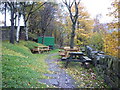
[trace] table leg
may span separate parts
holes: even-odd
[[[67,59],[65,66],[66,69],[69,63],[69,61]]]
[[[65,68],[67,68],[67,67],[70,62],[71,59],[72,61],[72,56],[66,60]]]

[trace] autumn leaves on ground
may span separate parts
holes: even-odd
[[[6,41],[7,42],[3,42],[2,51],[3,49],[2,62],[2,87],[5,88],[43,88],[52,87],[38,82],[38,80],[43,79],[45,79],[50,78],[43,75],[43,74],[48,73],[52,73],[48,70],[48,66],[45,61],[45,58],[48,56],[48,53],[40,54],[32,54],[30,50],[33,46],[42,45],[31,41],[20,41],[20,43],[18,44],[13,45]],[[60,62],[57,64],[59,64],[61,68],[66,70],[66,72],[76,80],[76,84],[77,84],[79,88],[92,87],[99,87],[103,88],[108,86],[104,83],[103,84],[103,79],[102,79],[96,75],[94,68],[86,69],[85,68],[80,66],[80,63],[71,63],[67,69],[64,68],[64,62]],[[58,50],[52,50],[49,54],[54,53],[58,53]],[[58,54],[57,56],[54,56],[53,59],[59,59],[59,58]]]

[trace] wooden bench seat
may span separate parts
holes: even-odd
[[[92,59],[88,58],[87,56],[83,56],[83,57],[86,61],[87,62],[92,62]]]
[[[35,49],[31,49],[31,50],[33,53],[36,52],[40,53],[40,50],[37,48],[33,48]]]
[[[64,61],[68,59],[68,57],[62,57],[61,60]]]
[[[61,56],[61,60],[66,60],[68,58],[69,54],[69,52],[67,51],[59,51],[59,55]]]
[[[60,53],[58,54],[63,57],[67,54],[64,53]]]

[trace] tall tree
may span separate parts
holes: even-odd
[[[78,18],[79,14],[78,16],[79,12],[78,14],[78,7],[80,3],[80,0],[76,1],[78,0],[71,0],[73,1],[68,0],[70,1],[64,0],[63,1],[63,2],[66,6],[69,12],[70,17],[72,24],[72,28],[71,37],[70,44],[70,48],[73,48],[74,46],[74,39],[75,35],[76,25]],[[75,8],[75,12],[72,12],[72,8],[74,7]]]
[[[16,33],[16,42],[19,42],[19,38],[20,28],[20,22],[21,14],[18,10],[17,14],[18,18],[18,23]]]
[[[41,18],[40,25],[42,32],[42,44],[44,44],[44,36],[46,31],[48,30],[48,26],[49,26],[54,17],[55,10],[54,6],[55,5],[51,3],[47,3],[46,5],[45,3],[45,8],[42,10],[40,14]]]
[[[119,29],[120,23],[119,21],[120,17],[119,13],[120,11],[120,6],[119,8],[120,3],[119,0],[114,0],[111,5],[112,5],[112,7],[108,9],[111,9],[111,11],[108,15],[112,17],[114,17],[113,21],[109,23],[108,22],[109,29],[111,32],[112,33],[109,32],[105,34],[104,39],[104,50],[107,54],[118,57],[120,58],[120,52],[119,54],[120,45],[119,40],[120,42],[120,27]]]
[[[6,15],[7,3],[5,1],[5,14],[4,21],[5,19],[4,23],[5,28],[6,26]]]
[[[26,37],[25,40],[28,40],[28,25],[29,27],[28,23],[29,25],[28,21],[30,17],[30,15],[38,10],[40,9],[38,8],[40,8],[47,2],[41,3],[39,3],[40,4],[36,7],[35,8],[36,3],[37,5],[38,3],[32,2],[23,2],[19,3],[22,5],[22,11],[21,9],[24,20],[25,30],[26,34],[25,32]]]
[[[14,28],[15,30],[14,25],[14,19],[17,17],[14,15],[16,11],[14,10],[16,10],[15,6],[15,2],[8,2],[9,7],[10,7],[11,14],[11,18],[10,21],[11,19],[11,24],[10,37],[10,43],[14,44]],[[15,17],[14,18],[14,16],[15,16]]]
[[[79,13],[79,17],[78,17],[76,30],[75,43],[77,45],[86,45],[87,44],[87,40],[90,36],[91,32],[93,28],[93,24],[94,22],[90,17],[89,13],[87,12],[85,6],[84,8],[83,4],[79,4],[78,8],[79,10],[78,15]],[[72,12],[76,11],[74,10],[76,9],[72,8]]]

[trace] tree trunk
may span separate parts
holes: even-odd
[[[19,44],[19,39],[20,27],[20,16],[18,12],[18,23],[16,35],[16,40]]]
[[[11,24],[10,37],[10,43],[14,44],[14,9],[11,9]]]
[[[17,26],[16,23],[17,19],[15,17],[14,24],[15,28]],[[16,12],[15,15],[13,16],[16,16]]]
[[[44,36],[45,32],[43,32],[42,35],[42,44],[44,44]]]
[[[5,2],[5,15],[4,20],[5,18],[4,25],[6,28],[6,12],[7,2]]]
[[[72,27],[71,37],[70,44],[70,48],[74,48],[74,43],[75,31],[75,24],[73,24]]]
[[[28,38],[28,22],[25,22],[25,39],[27,42]]]

